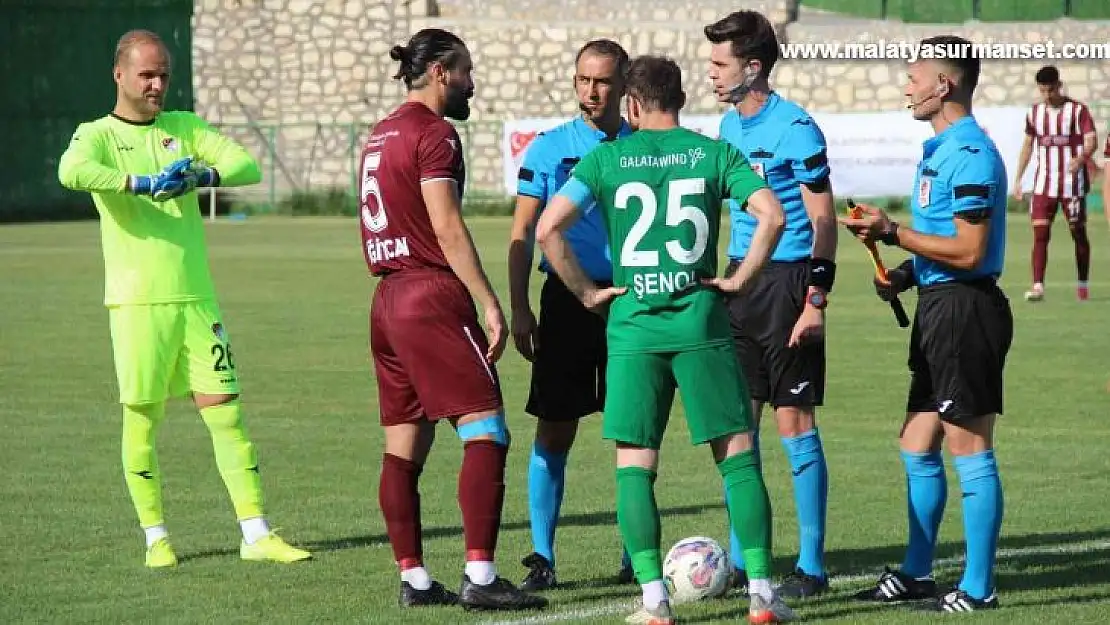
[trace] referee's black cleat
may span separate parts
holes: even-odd
[[[927,611],[946,613],[955,613],[972,612],[980,610],[995,609],[999,607],[999,603],[996,593],[992,592],[989,596],[981,600],[973,598],[965,591],[956,588],[932,601],[925,604],[921,608]]]
[[[438,606],[456,605],[459,599],[458,595],[445,588],[441,583],[433,581],[428,589],[418,590],[405,581],[402,581],[399,598],[399,603],[403,607]]]
[[[884,572],[879,578],[875,586],[859,592],[854,596],[856,600],[890,603],[931,599],[936,596],[936,582],[932,579],[917,579],[886,567]]]
[[[784,578],[783,582],[776,590],[778,594],[785,598],[794,598],[798,599],[814,597],[826,592],[829,588],[828,576],[821,576],[809,575],[800,569],[796,569]]]
[[[622,585],[635,584],[635,573],[631,565],[626,566],[622,566],[617,575],[617,580],[618,584]]]
[[[729,590],[736,590],[746,595],[749,581],[746,570],[735,568],[733,568],[729,575],[728,586]]]
[[[514,586],[511,582],[501,577],[497,577],[488,585],[475,584],[464,574],[459,596],[459,603],[466,610],[520,610],[543,609],[548,605],[548,600],[541,596],[528,594]]]
[[[522,565],[530,569],[520,586],[521,591],[530,592],[552,589],[557,586],[557,579],[552,563],[542,555],[534,552],[522,559]]]

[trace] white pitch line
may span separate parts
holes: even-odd
[[[581,620],[625,612],[634,609],[637,600],[627,600],[620,602],[608,603],[595,606],[508,620],[483,620],[480,625],[540,625]],[[1076,543],[1057,545],[1042,545],[1009,549],[1000,549],[997,554],[998,566],[1002,565],[1003,560],[1017,557],[1058,554],[1078,554],[1110,549],[1110,541],[1086,541]],[[830,578],[830,585],[834,586],[858,583],[862,581],[875,579],[879,571],[864,573],[837,575]],[[965,556],[937,559],[934,564],[935,569],[954,568],[964,563]]]

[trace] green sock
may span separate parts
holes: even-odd
[[[725,459],[717,465],[728,493],[728,509],[731,527],[743,546],[743,555],[749,579],[769,579],[771,571],[772,548],[772,513],[769,498],[761,472],[757,454],[750,450]]]
[[[660,552],[661,524],[654,493],[655,472],[641,467],[624,467],[617,469],[617,519],[622,538],[630,557],[637,581],[642,584],[662,579],[662,557]]]
[[[238,399],[226,403],[201,409],[200,413],[211,435],[217,466],[233,504],[237,519],[241,520],[263,516],[262,509],[263,500],[256,451],[246,432]]]
[[[141,405],[123,405],[122,460],[127,488],[138,516],[141,527],[147,528],[164,524],[160,473],[155,446],[155,435],[164,415],[164,404],[143,404]]]

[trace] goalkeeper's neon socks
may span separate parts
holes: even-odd
[[[530,457],[528,479],[528,499],[533,551],[543,557],[554,568],[555,563],[554,544],[556,529],[564,491],[567,454],[547,451],[538,441],[533,444]]]
[[[913,578],[924,578],[931,575],[936,542],[947,499],[947,486],[943,461],[940,451],[921,453],[903,451],[901,453],[907,475],[907,499],[909,526],[909,537],[906,555],[899,572]]]
[[[164,417],[164,404],[151,404],[124,405],[122,412],[122,461],[126,485],[141,527],[155,527],[164,523],[162,500],[161,479],[155,442],[157,430]]]
[[[818,431],[813,429],[794,437],[783,437],[782,442],[792,469],[794,494],[799,530],[799,553],[796,567],[809,576],[825,577],[823,558],[827,512],[828,472],[824,453]]]
[[[954,457],[954,463],[959,475],[963,495],[962,506],[966,547],[966,561],[964,574],[958,588],[977,600],[984,600],[994,591],[993,576],[999,533],[1003,516],[1004,498],[993,449],[972,455]]]
[[[240,399],[234,399],[228,402],[203,408],[199,411],[202,419],[209,431],[213,447],[217,468],[234,507],[236,518],[243,519],[263,516],[263,498],[257,453],[252,441],[248,439]]]

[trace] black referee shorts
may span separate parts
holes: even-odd
[[[769,262],[756,277],[753,284],[745,293],[728,297],[728,307],[734,344],[753,400],[770,403],[775,408],[786,406],[813,407],[822,405],[825,385],[825,339],[810,340],[795,348],[787,347],[793,328],[805,306],[809,280],[809,261],[792,262]],[[733,260],[726,269],[726,276],[734,273],[739,263]]]
[[[907,403],[907,412],[938,412],[942,420],[953,423],[988,414],[1002,414],[1004,388],[1003,371],[1013,335],[1013,320],[1009,301],[995,281],[990,279],[969,283],[948,283],[918,288],[918,301],[911,333],[908,364],[912,374]]]
[[[530,391],[525,412],[544,420],[557,421],[575,420],[602,410],[605,396],[605,374],[607,357],[606,322],[602,317],[587,310],[557,276],[549,274],[542,288],[540,300],[540,315],[538,323],[538,347],[532,367]],[[612,283],[597,283],[607,288]]]

